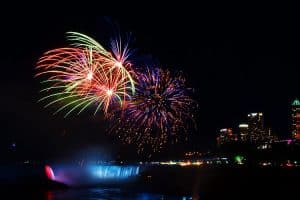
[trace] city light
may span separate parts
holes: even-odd
[[[240,165],[245,164],[243,163],[244,157],[242,156],[238,155],[234,157],[235,162]]]
[[[160,162],[161,165],[177,165],[177,162],[170,161],[168,162]]]
[[[257,113],[251,113],[247,115],[249,116],[247,117],[253,116],[251,117],[257,116]]]
[[[239,128],[248,128],[248,124],[241,124],[240,123]]]
[[[292,104],[294,106],[300,106],[300,101],[297,99],[295,99]]]
[[[188,160],[186,161],[175,161],[161,162],[158,164],[162,165],[171,165],[169,166],[175,165],[183,167],[190,166],[199,166],[204,164],[204,162],[199,160],[193,161]]]

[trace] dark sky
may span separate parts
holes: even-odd
[[[300,97],[299,83],[299,50],[300,44],[298,27],[289,19],[278,20],[271,17],[253,20],[251,18],[232,21],[224,19],[220,16],[214,19],[210,17],[166,16],[162,17],[136,17],[110,17],[111,22],[116,22],[120,27],[122,32],[132,32],[135,39],[133,46],[138,49],[137,55],[151,55],[161,63],[162,67],[183,70],[186,75],[189,85],[196,89],[199,105],[198,131],[195,140],[199,149],[206,149],[215,143],[215,136],[218,129],[225,127],[235,127],[244,120],[248,112],[264,112],[266,125],[271,127],[279,135],[284,137],[288,136],[289,105],[294,98]],[[2,88],[1,109],[1,151],[5,152],[11,142],[17,142],[17,147],[27,153],[33,152],[39,155],[50,155],[63,154],[69,151],[90,146],[98,146],[114,149],[118,147],[110,144],[115,143],[112,138],[105,136],[103,126],[102,117],[85,114],[79,117],[75,116],[65,119],[61,115],[53,116],[53,109],[43,109],[43,105],[37,103],[40,86],[38,80],[33,77],[35,64],[42,53],[50,49],[66,46],[65,31],[72,31],[82,32],[93,37],[102,43],[107,44],[111,28],[104,17],[71,16],[65,17],[32,17],[20,16],[1,19],[1,84]]]

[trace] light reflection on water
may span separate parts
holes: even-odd
[[[191,200],[192,198],[193,197],[183,196],[172,196],[160,194],[152,193],[144,193],[128,191],[123,190],[119,189],[113,189],[93,188],[85,188],[81,189],[77,189],[59,190],[50,191],[46,192],[46,200],[118,200],[122,199],[127,200]]]

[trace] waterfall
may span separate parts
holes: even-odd
[[[97,177],[101,179],[120,179],[127,178],[139,175],[139,166],[126,166],[108,165],[98,165],[100,166],[95,166],[91,167],[92,173]]]
[[[64,183],[70,185],[74,185],[100,183],[124,183],[124,181],[129,181],[134,180],[134,178],[138,176],[140,172],[140,166],[136,165],[137,166],[129,165],[105,165],[89,164],[85,166],[59,165],[53,167],[54,175],[56,181]]]

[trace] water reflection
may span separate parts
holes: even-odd
[[[125,191],[120,189],[114,189],[92,188],[81,188],[83,189],[78,189],[60,190],[50,191],[46,192],[46,200],[121,200],[119,199],[126,200],[192,200],[192,197],[184,196],[172,196],[160,194],[152,193],[142,193],[129,191]]]

